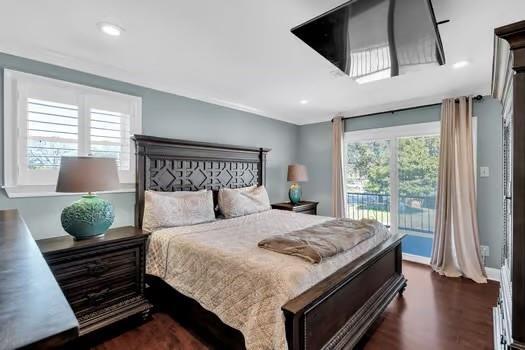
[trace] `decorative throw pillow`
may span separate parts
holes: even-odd
[[[256,186],[258,185],[251,185],[251,186],[239,188],[232,189],[230,188],[220,188],[217,194],[217,206],[216,211],[218,211],[220,216],[221,215],[222,215],[224,219],[224,214],[221,209],[221,206],[223,206],[224,199],[223,198],[223,194],[228,191],[240,192],[251,191],[258,187]]]
[[[223,215],[227,218],[242,216],[264,211],[270,210],[271,206],[267,192],[264,186],[252,186],[247,188],[235,189],[230,189],[226,188],[220,189],[218,199],[219,207]]]
[[[190,191],[168,192],[145,191],[145,198],[143,222],[143,230],[150,232],[163,228],[198,224],[215,220],[215,214],[213,208],[213,198],[212,191]]]

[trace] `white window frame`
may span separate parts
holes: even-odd
[[[55,193],[55,186],[58,173],[58,169],[44,170],[30,170],[22,166],[25,159],[26,149],[25,138],[19,136],[24,135],[27,121],[27,97],[37,97],[52,101],[68,103],[75,102],[79,109],[78,156],[89,155],[90,122],[90,108],[113,110],[130,114],[130,135],[142,133],[142,99],[138,97],[40,76],[7,69],[4,72],[4,187],[9,197],[22,197],[67,195],[63,193]],[[135,158],[131,139],[129,139],[129,168],[125,170],[119,170],[120,188],[109,192],[134,192],[135,174]]]
[[[395,215],[391,215],[390,229],[392,233],[397,233],[398,224],[397,220],[398,212],[399,180],[397,163],[398,153],[398,138],[407,137],[417,137],[439,135],[441,124],[440,121],[428,122],[389,127],[344,132],[344,159],[347,159],[347,142],[361,142],[387,140],[391,140],[390,149],[390,186],[391,214],[396,213]],[[477,165],[477,117],[473,117],[472,126],[475,176]],[[474,180],[477,182],[477,175]]]

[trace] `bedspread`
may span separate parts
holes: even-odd
[[[242,332],[248,349],[287,349],[283,314],[280,308],[287,302],[388,238],[389,232],[385,230],[345,252],[324,260],[319,264],[311,264],[298,257],[285,255],[259,248],[256,244],[262,239],[312,226],[333,219],[328,217],[308,215],[278,210],[271,210],[265,212],[203,224],[163,229],[152,233],[148,247],[146,272],[150,274],[160,277],[179,292],[199,302],[202,307],[214,313],[226,324]]]

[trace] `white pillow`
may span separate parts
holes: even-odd
[[[216,210],[221,211],[222,214],[221,206],[224,200],[223,198],[223,194],[228,191],[243,192],[247,191],[251,191],[258,187],[256,186],[258,185],[251,185],[251,186],[239,188],[232,189],[230,188],[223,188],[219,189],[217,196],[217,206]]]
[[[198,224],[215,220],[215,214],[213,208],[213,196],[212,191],[189,191],[167,192],[145,191],[145,199],[143,221],[142,227],[145,231],[150,232],[163,228]]]
[[[267,192],[264,186],[251,186],[246,188],[234,189],[223,188],[219,190],[218,199],[219,209],[225,218],[229,218],[247,215],[259,212],[270,210],[271,206]]]

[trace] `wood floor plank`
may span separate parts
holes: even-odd
[[[110,339],[92,348],[96,350],[128,350],[151,349],[161,350],[165,349],[190,350],[204,350],[210,348],[202,341],[197,338],[173,319],[170,315],[158,312],[154,314],[151,320],[112,339]]]
[[[403,262],[404,272],[408,280],[408,286],[402,298],[395,299],[384,313],[382,322],[361,342],[360,347],[365,350],[394,349],[469,349],[492,349],[493,345],[492,332],[492,317],[491,308],[495,305],[499,287],[498,283],[490,282],[484,285],[475,283],[466,279],[447,278],[432,272],[429,267],[413,263]]]
[[[479,350],[492,349],[492,316],[491,309],[497,300],[498,284],[493,282],[483,285],[477,284],[469,280],[446,278],[434,273],[426,266],[404,261],[403,266],[408,285],[403,297],[396,297],[376,325],[359,345],[359,349],[367,350],[400,349],[406,350],[419,349],[433,350],[452,349]],[[167,350],[208,349],[213,348],[176,322],[169,314],[155,313],[151,320],[135,328],[122,333],[95,346],[96,350],[127,350],[144,349]]]

